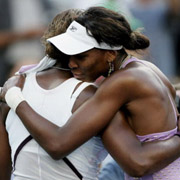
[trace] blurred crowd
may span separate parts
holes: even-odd
[[[123,13],[129,21],[133,29],[141,28],[139,29],[151,39],[151,45],[146,54],[142,54],[142,58],[145,58],[154,63],[173,81],[179,80],[180,73],[179,68],[180,63],[179,61],[180,31],[180,0],[85,0],[76,0],[78,1],[70,0],[67,1],[63,0],[18,0],[0,0],[0,75],[0,86],[2,86],[6,79],[19,69],[19,67],[25,64],[30,64],[38,62],[44,56],[43,48],[41,44],[41,37],[47,25],[57,13],[70,8],[79,8],[84,9],[90,6],[104,6]]]

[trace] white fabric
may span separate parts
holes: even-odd
[[[20,88],[18,87],[11,87],[7,92],[5,96],[5,99],[9,107],[16,112],[16,109],[19,104],[23,101],[25,100],[23,96]]]
[[[78,93],[72,96],[73,91],[76,86],[80,81],[73,78],[67,80],[57,87],[53,89],[49,90],[44,89],[39,86],[36,80],[36,73],[31,73],[27,75],[27,76],[23,91],[23,95],[32,108],[41,115],[49,120],[59,126],[63,126],[71,115],[71,110],[78,94]],[[14,180],[74,180],[78,179],[72,170],[61,160],[55,162],[33,139],[30,142],[26,144],[20,152],[17,158],[14,174]],[[95,180],[97,176],[99,169],[99,165],[102,160],[106,157],[107,153],[99,137],[94,137],[69,155],[68,158],[78,170],[84,177],[84,179]],[[6,128],[8,132],[10,145],[12,150],[12,162],[14,159],[14,155],[16,150],[23,140],[29,136],[28,132],[22,123],[14,112],[15,111],[10,110],[6,122]],[[87,84],[84,88],[88,86],[88,82]],[[77,90],[82,86],[80,85]],[[84,89],[82,88],[79,93]]]
[[[45,69],[47,69],[53,66],[56,62],[57,61],[53,59],[48,57],[49,56],[45,56],[35,67],[28,69],[24,72],[21,72],[27,74],[28,74],[28,73],[41,71]],[[17,75],[21,74],[22,73],[18,71],[19,72],[14,73]]]
[[[114,47],[107,45],[109,44],[103,43],[103,42],[99,44],[94,38],[88,35],[87,30],[86,28],[77,22],[75,21],[73,21],[70,25],[65,33],[55,36],[51,38],[47,39],[47,41],[51,42],[53,45],[57,47],[57,49],[58,49],[64,53],[69,55],[73,55],[81,53],[89,50],[95,48],[109,50],[118,50],[122,49],[122,46]],[[89,33],[91,34],[90,31]]]

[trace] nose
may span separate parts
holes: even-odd
[[[78,67],[78,65],[76,61],[73,57],[70,57],[68,66],[69,66],[70,69],[74,69]]]

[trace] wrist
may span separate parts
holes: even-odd
[[[16,112],[16,109],[21,102],[25,101],[25,98],[24,98],[20,88],[15,86],[15,87],[10,88],[7,92],[5,96],[6,104],[7,102],[8,106]]]

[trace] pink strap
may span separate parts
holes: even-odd
[[[129,63],[134,61],[138,61],[138,59],[134,57],[131,57],[131,58],[124,61],[120,68],[120,69],[126,67],[127,63],[128,65]]]

